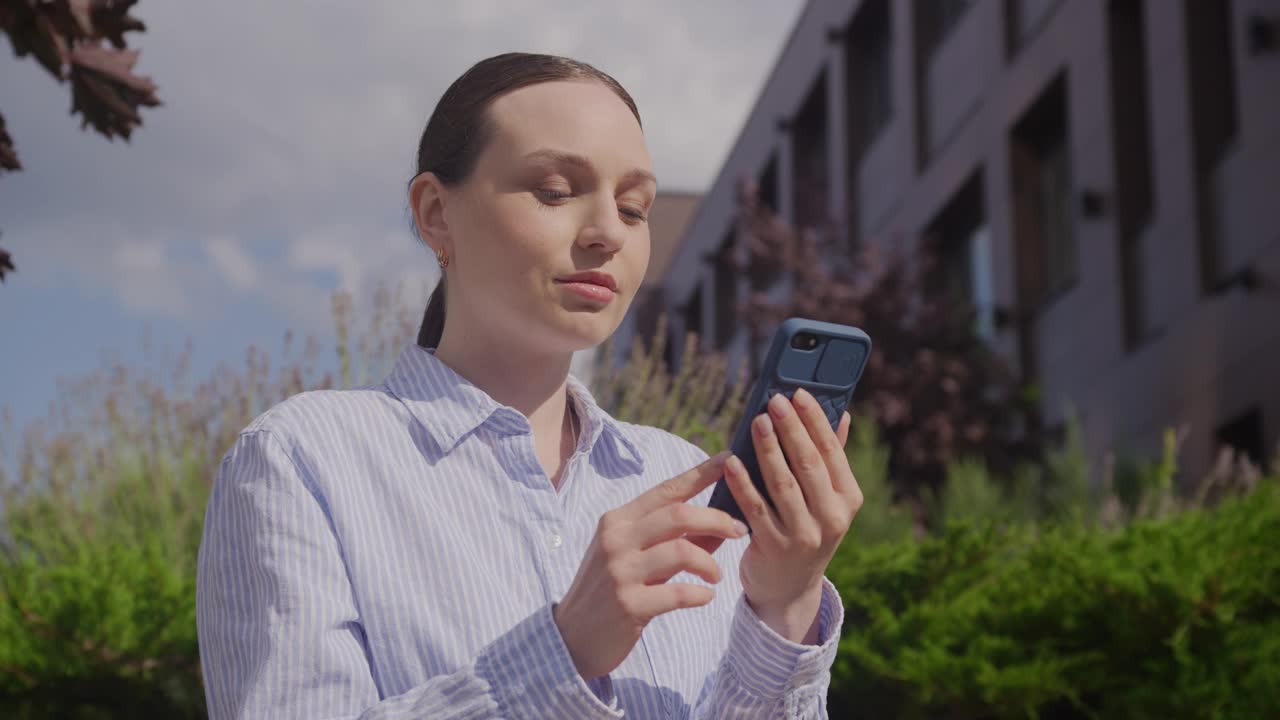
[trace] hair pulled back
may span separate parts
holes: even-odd
[[[452,83],[441,97],[422,134],[418,147],[415,176],[431,171],[446,186],[457,185],[468,178],[491,135],[491,130],[486,111],[495,99],[516,89],[545,82],[571,80],[596,80],[612,90],[628,107],[640,123],[640,116],[634,101],[624,88],[611,76],[586,63],[560,56],[524,53],[507,53],[488,58],[475,64]],[[443,274],[428,302],[417,341],[422,347],[433,348],[440,342],[445,320],[445,278]]]

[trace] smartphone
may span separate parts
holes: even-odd
[[[780,325],[773,338],[759,375],[750,394],[731,444],[731,451],[741,459],[754,485],[770,505],[775,507],[761,474],[754,447],[751,425],[756,416],[767,411],[767,403],[776,393],[791,398],[798,387],[811,393],[823,408],[833,430],[837,428],[865,366],[871,350],[871,340],[865,332],[855,327],[799,318],[789,318]],[[724,477],[717,482],[708,506],[720,509],[749,525],[733,497]]]

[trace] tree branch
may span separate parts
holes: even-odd
[[[132,131],[143,123],[138,108],[158,106],[157,87],[150,79],[133,73],[139,52],[127,49],[125,33],[145,31],[145,24],[128,13],[137,0],[0,0],[0,32],[7,35],[17,57],[31,56],[60,83],[70,80],[72,96],[71,114],[82,114],[81,129],[89,127],[110,140],[117,136],[128,140]],[[23,169],[0,115],[0,173]],[[8,253],[0,248],[0,281],[15,268]]]

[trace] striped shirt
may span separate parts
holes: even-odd
[[[350,390],[304,392],[270,408],[244,429],[222,460],[209,499],[198,559],[197,613],[200,656],[210,718],[350,718],[392,720],[419,718],[764,718],[822,718],[844,609],[833,585],[824,579],[817,646],[790,643],[767,627],[744,601],[737,566],[750,537],[726,541],[714,554],[723,574],[711,604],[656,616],[622,664],[607,676],[585,680],[577,673],[551,612],[571,584],[601,515],[704,460],[706,453],[664,430],[619,422],[601,410],[578,379],[569,376],[568,393],[583,427],[558,489],[553,487],[535,456],[530,425],[523,413],[499,403],[416,344],[408,344],[383,383]],[[674,581],[706,583],[683,572]],[[710,487],[690,502],[706,505]]]

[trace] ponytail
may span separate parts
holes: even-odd
[[[445,320],[445,280],[442,272],[439,282],[432,293],[426,307],[417,340],[418,345],[424,348],[433,349],[438,347],[441,338]]]

